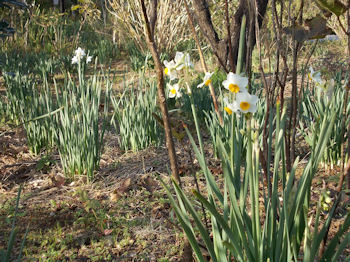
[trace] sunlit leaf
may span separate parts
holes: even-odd
[[[349,7],[347,7],[338,0],[315,0],[316,4],[323,10],[328,11],[336,15],[337,16],[344,14]]]
[[[71,10],[74,11],[82,8],[81,5],[75,5],[71,7]]]
[[[284,28],[285,33],[292,35],[293,35],[293,31],[294,33],[295,39],[299,42],[300,42],[312,39],[319,39],[323,38],[328,35],[333,33],[333,31],[327,26],[327,22],[326,19],[319,15],[305,21],[305,23],[303,26],[297,24],[293,29],[293,26]]]

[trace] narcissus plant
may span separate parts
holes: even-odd
[[[248,85],[248,78],[229,72],[228,76],[227,74],[227,79],[222,82],[222,85],[228,90],[233,93],[246,92],[247,92],[246,86]]]

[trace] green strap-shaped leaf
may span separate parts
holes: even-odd
[[[234,253],[238,255],[237,256],[238,261],[247,261],[244,258],[243,251],[236,239],[233,232],[230,228],[227,223],[222,216],[218,213],[217,209],[202,196],[199,192],[195,191],[194,190],[194,194],[197,199],[204,204],[204,205],[215,218],[219,224],[225,232],[229,238],[234,248]]]
[[[205,228],[197,213],[189,200],[180,188],[178,184],[173,180],[173,184],[175,188],[175,189],[182,199],[186,206],[188,210],[194,219],[195,222],[205,243],[209,253],[211,256],[213,262],[217,261],[216,256],[214,250],[213,244],[206,229]]]
[[[319,7],[323,10],[330,12],[336,15],[337,16],[339,16],[346,12],[347,9],[349,9],[338,0],[314,0]]]
[[[176,214],[181,225],[184,230],[193,250],[194,250],[195,253],[197,258],[199,262],[204,262],[205,260],[200,250],[200,248],[194,235],[193,230],[190,226],[186,221],[187,220],[172,195],[170,191],[170,189],[160,177],[159,175],[158,178],[162,184],[169,198],[170,202],[173,207]]]
[[[332,239],[328,245],[320,261],[322,262],[331,261],[331,257],[334,255],[335,251],[336,248],[341,238],[344,234],[346,232],[347,232],[350,226],[350,215],[349,212],[343,224],[339,229],[335,236]],[[339,246],[338,251],[340,248]],[[348,235],[347,238],[349,238]]]
[[[27,8],[28,6],[24,3],[12,0],[0,0],[0,7],[3,6],[9,7],[8,6],[8,5],[5,4],[10,4],[23,8]]]

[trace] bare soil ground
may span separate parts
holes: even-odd
[[[40,157],[33,158],[28,151],[23,130],[19,128],[0,137],[0,219],[1,229],[0,248],[4,248],[11,229],[11,219],[13,215],[15,199],[20,184],[24,184],[17,220],[19,232],[17,239],[17,252],[27,226],[30,226],[24,251],[24,261],[181,261],[183,241],[183,233],[170,206],[165,193],[156,178],[157,173],[170,184],[167,168],[168,160],[166,148],[150,148],[136,153],[123,152],[119,149],[116,136],[110,131],[105,135],[106,147],[101,160],[101,166],[93,183],[88,184],[81,179],[70,183],[65,181],[60,166],[58,155],[53,154],[49,163],[42,164]],[[190,163],[187,152],[177,145],[183,183],[187,191],[195,188],[192,174],[199,170],[197,163]],[[339,174],[339,170],[325,171],[320,169],[319,176],[314,180],[312,199],[315,203],[324,184],[333,192],[337,184]],[[343,204],[338,208],[336,218],[331,226],[330,237],[334,234],[342,223],[347,212],[346,206]],[[219,180],[220,168],[219,161],[214,159],[208,146],[209,165]],[[205,187],[203,178],[199,177],[202,191]],[[316,211],[312,209],[310,216]]]

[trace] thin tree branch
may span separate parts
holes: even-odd
[[[158,81],[157,87],[159,104],[161,109],[164,125],[166,141],[166,145],[167,145],[171,168],[172,174],[177,183],[181,185],[180,177],[179,177],[177,161],[175,150],[175,147],[172,136],[171,129],[166,101],[164,88],[164,84],[163,67],[161,62],[159,56],[156,44],[154,40],[154,35],[151,34],[151,29],[147,14],[145,5],[144,0],[140,0],[143,16],[145,24],[147,43],[152,55],[157,73],[157,77]],[[150,16],[156,16],[156,13],[155,13]]]
[[[208,72],[208,68],[206,64],[202,50],[200,44],[191,16],[191,11],[190,13],[189,7],[187,3],[187,0],[184,0],[185,5],[188,17],[188,21],[194,38],[196,43],[200,58],[201,63],[203,68],[205,72]],[[214,106],[214,108],[218,117],[220,124],[223,125],[223,119],[221,114],[220,113],[217,100],[214,88],[211,82],[209,85],[209,88],[213,102]]]
[[[208,4],[206,0],[193,0],[194,13],[198,24],[204,37],[207,39],[213,50],[213,51],[217,58],[220,64],[227,73],[228,71],[226,64],[227,58],[227,42],[224,40],[220,40],[217,33],[214,28],[211,17]]]
[[[157,10],[158,0],[150,0],[150,25],[151,35],[154,36],[155,32],[155,28],[157,17]]]
[[[227,34],[227,38],[229,50],[229,59],[230,67],[233,68],[235,67],[234,57],[233,56],[232,43],[231,39],[230,24],[229,12],[228,9],[229,9],[228,0],[225,0],[225,16],[226,22]]]

